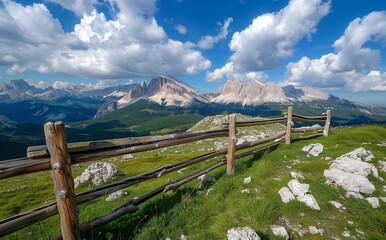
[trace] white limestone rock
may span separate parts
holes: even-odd
[[[304,146],[302,149],[302,151],[306,152],[314,156],[315,157],[319,156],[323,151],[323,145],[319,143],[314,143],[316,144],[311,144],[307,146]]]
[[[134,156],[131,154],[126,154],[122,156],[122,161],[127,161],[131,159],[134,159]]]
[[[347,238],[351,237],[350,233],[348,231],[344,231],[342,234],[342,236],[346,237]]]
[[[205,174],[202,175],[197,178],[200,179],[201,182],[200,183],[199,188],[203,188],[204,186],[208,184],[209,185],[216,182],[217,180],[213,177],[209,175]]]
[[[304,180],[305,179],[302,175],[302,174],[295,172],[291,171],[290,173],[292,177],[292,178]]]
[[[329,203],[331,203],[334,207],[338,209],[342,208],[343,205],[340,203],[336,201],[329,201]]]
[[[309,194],[305,194],[304,196],[300,195],[297,198],[297,200],[306,204],[306,205],[314,210],[320,210],[320,208],[316,200],[313,195]]]
[[[271,230],[275,236],[285,237],[286,240],[290,239],[289,238],[288,232],[286,230],[283,226],[281,226],[274,225],[270,227],[271,229]]]
[[[121,175],[124,175],[114,164],[110,163],[101,162],[97,162],[90,165],[86,168],[82,174],[74,179],[74,186],[76,187],[81,183],[91,180],[94,185],[99,185],[102,183]]]
[[[356,192],[348,191],[345,196],[348,198],[351,196],[355,198],[361,199],[365,199],[364,198],[361,194]]]
[[[303,196],[307,193],[309,192],[310,186],[309,184],[305,184],[299,183],[300,182],[296,179],[293,179],[288,182],[288,185],[293,194],[297,196]]]
[[[385,172],[386,172],[386,161],[379,160],[381,161],[378,162],[380,169],[380,171]]]
[[[317,234],[319,234],[319,230],[314,226],[309,226],[309,232],[314,235]]]
[[[245,193],[249,194],[250,192],[251,191],[247,188],[242,190],[241,189],[241,193]]]
[[[122,196],[128,195],[128,192],[124,190],[120,190],[115,192],[114,192],[109,195],[106,199],[106,201],[112,201],[117,199]]]
[[[251,176],[248,177],[243,179],[245,180],[244,181],[243,180],[244,184],[249,184],[251,181]]]
[[[366,200],[370,203],[373,208],[378,208],[380,206],[379,203],[379,199],[376,197],[367,197]]]
[[[188,240],[188,237],[186,235],[182,234],[180,238],[180,240]]]
[[[278,191],[280,192],[278,192],[281,198],[283,203],[288,203],[290,201],[295,199],[294,195],[293,194],[290,190],[289,188],[285,187],[282,188]]]
[[[233,228],[227,231],[227,236],[228,240],[259,240],[261,239],[255,231],[249,227],[236,227],[238,228]]]
[[[380,199],[384,202],[386,202],[386,197],[379,197],[379,199]]]

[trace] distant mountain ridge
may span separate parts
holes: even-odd
[[[169,76],[161,76],[152,79],[149,83],[123,85],[99,89],[95,89],[88,85],[81,85],[65,84],[59,88],[50,87],[45,89],[41,89],[30,85],[22,79],[13,80],[8,84],[0,82],[0,114],[14,121],[25,121],[42,124],[48,121],[60,120],[66,122],[82,121],[102,116],[135,103],[140,100],[154,102],[163,106],[174,106],[186,108],[203,107],[227,109],[237,109],[246,108],[251,109],[264,108],[279,111],[289,105],[293,105],[306,112],[321,112],[327,109],[338,109],[342,120],[350,116],[361,116],[362,122],[382,121],[386,121],[386,106],[357,103],[338,98],[322,91],[308,87],[290,85],[282,87],[275,83],[271,82],[264,84],[254,80],[245,84],[239,80],[227,81],[223,88],[219,89],[218,93],[209,93],[201,94],[194,88],[179,80]]]

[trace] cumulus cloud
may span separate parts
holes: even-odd
[[[187,28],[185,26],[178,24],[179,25],[175,25],[174,28],[175,29],[181,34],[183,34],[183,35],[187,33]]]
[[[235,32],[229,45],[230,49],[234,52],[227,64],[231,64],[234,72],[242,74],[249,72],[259,72],[276,68],[281,66],[278,60],[291,56],[293,53],[295,44],[305,36],[309,39],[311,34],[316,31],[316,27],[321,18],[328,14],[330,10],[330,1],[323,2],[322,0],[291,0],[288,5],[277,13],[269,13],[261,15],[255,18],[247,28],[240,32]],[[225,67],[217,69],[212,73],[207,74],[206,81],[212,81],[214,76],[219,76]]]
[[[230,24],[233,20],[233,18],[229,17],[224,22],[218,35],[214,36],[207,35],[202,38],[198,43],[197,46],[202,49],[204,50],[211,49],[214,45],[215,44],[219,42],[219,40],[224,39],[227,37],[228,33],[228,28]]]
[[[64,0],[66,1],[60,0],[46,0],[44,1],[49,2],[59,4],[64,8],[73,12],[78,16],[83,16],[85,13],[88,14],[92,12],[94,8],[93,6],[99,2],[96,0]]]
[[[260,82],[265,82],[268,78],[268,76],[262,72],[247,72],[241,73],[235,70],[234,67],[233,62],[228,62],[225,66],[220,69],[217,69],[213,72],[207,72],[206,75],[206,81],[211,82],[219,82],[225,77],[229,80],[238,80],[243,82],[247,82],[251,80],[256,80]]]
[[[130,1],[118,0],[106,0],[105,2],[114,16],[114,20],[107,20],[103,13],[99,13],[93,6],[95,1],[72,1],[60,4],[66,8],[77,13],[84,11],[80,23],[75,26],[73,32],[65,33],[62,29],[60,22],[55,19],[44,4],[35,4],[26,6],[7,0],[0,0],[3,5],[0,9],[0,65],[9,67],[8,74],[30,70],[36,70],[42,73],[53,73],[108,80],[121,78],[145,76],[155,76],[160,74],[177,76],[193,74],[206,70],[211,66],[211,62],[202,56],[201,52],[194,49],[194,44],[187,42],[185,43],[168,38],[163,28],[159,26],[154,16],[156,9],[155,0],[134,0]]]
[[[377,68],[380,58],[380,51],[364,47],[362,46],[369,41],[378,42],[386,41],[386,11],[380,11],[378,12],[373,12],[362,18],[358,18],[352,21],[345,30],[344,35],[335,41],[333,45],[335,52],[324,55],[319,59],[311,59],[304,57],[297,62],[288,63],[286,67],[287,68],[285,84],[291,84],[295,85],[304,84],[322,88],[343,88],[350,91],[384,91],[386,83],[385,80],[385,74],[378,71],[371,71]]]

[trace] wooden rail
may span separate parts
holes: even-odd
[[[171,190],[175,191],[179,187],[203,174],[207,173],[222,166],[227,165],[227,175],[234,174],[235,160],[258,152],[285,142],[289,144],[291,140],[295,141],[323,135],[327,137],[330,124],[330,110],[326,111],[326,116],[310,117],[292,114],[292,107],[289,107],[286,117],[262,120],[237,122],[235,115],[229,116],[229,122],[222,123],[223,128],[216,130],[170,134],[166,135],[116,139],[90,142],[72,143],[66,144],[66,140],[63,123],[46,123],[45,132],[47,145],[29,147],[27,151],[27,158],[8,160],[0,162],[0,179],[42,170],[52,169],[56,202],[22,213],[0,221],[0,237],[4,236],[54,215],[60,213],[62,234],[56,238],[73,239],[80,239],[79,231],[86,231],[116,219],[126,214],[136,212],[140,204],[161,193]],[[71,164],[95,160],[131,153],[147,151],[206,139],[227,136],[229,142],[227,148],[211,152],[173,164],[167,165],[140,175],[127,178],[123,180],[76,195],[73,192],[73,180],[71,174]],[[169,183],[154,190],[139,198],[133,199],[123,205],[112,212],[97,218],[87,223],[79,224],[77,204],[81,204],[105,195],[142,182],[165,175],[183,168],[219,156],[223,156],[222,160],[190,175]],[[287,131],[280,132],[270,137],[236,145],[236,128],[276,123],[287,121]],[[325,121],[325,127],[293,128],[293,121],[312,122],[320,122]],[[316,133],[291,139],[291,133],[302,133],[311,131]],[[240,154],[234,154],[237,150],[255,148]],[[264,143],[263,147],[253,148]]]

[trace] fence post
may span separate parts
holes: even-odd
[[[327,118],[326,117],[325,127],[323,133],[323,134],[326,138],[328,135],[328,133],[330,125],[331,114],[331,110],[327,110],[326,112]]]
[[[229,116],[229,137],[227,158],[227,175],[231,175],[234,173],[235,163],[235,159],[236,139],[236,116],[237,115],[233,114]]]
[[[291,140],[291,130],[293,125],[292,118],[292,111],[293,107],[291,105],[289,108],[288,106],[287,121],[287,128],[285,138],[285,142],[287,145],[290,144]]]
[[[56,198],[58,211],[60,215],[61,231],[63,239],[80,239],[79,212],[75,198],[74,187],[74,183],[71,171],[71,160],[68,151],[64,124],[61,122],[54,123],[50,122],[44,125],[44,130],[46,141],[46,145],[51,157],[50,156],[51,167],[52,169],[51,174],[54,184],[54,191]]]

